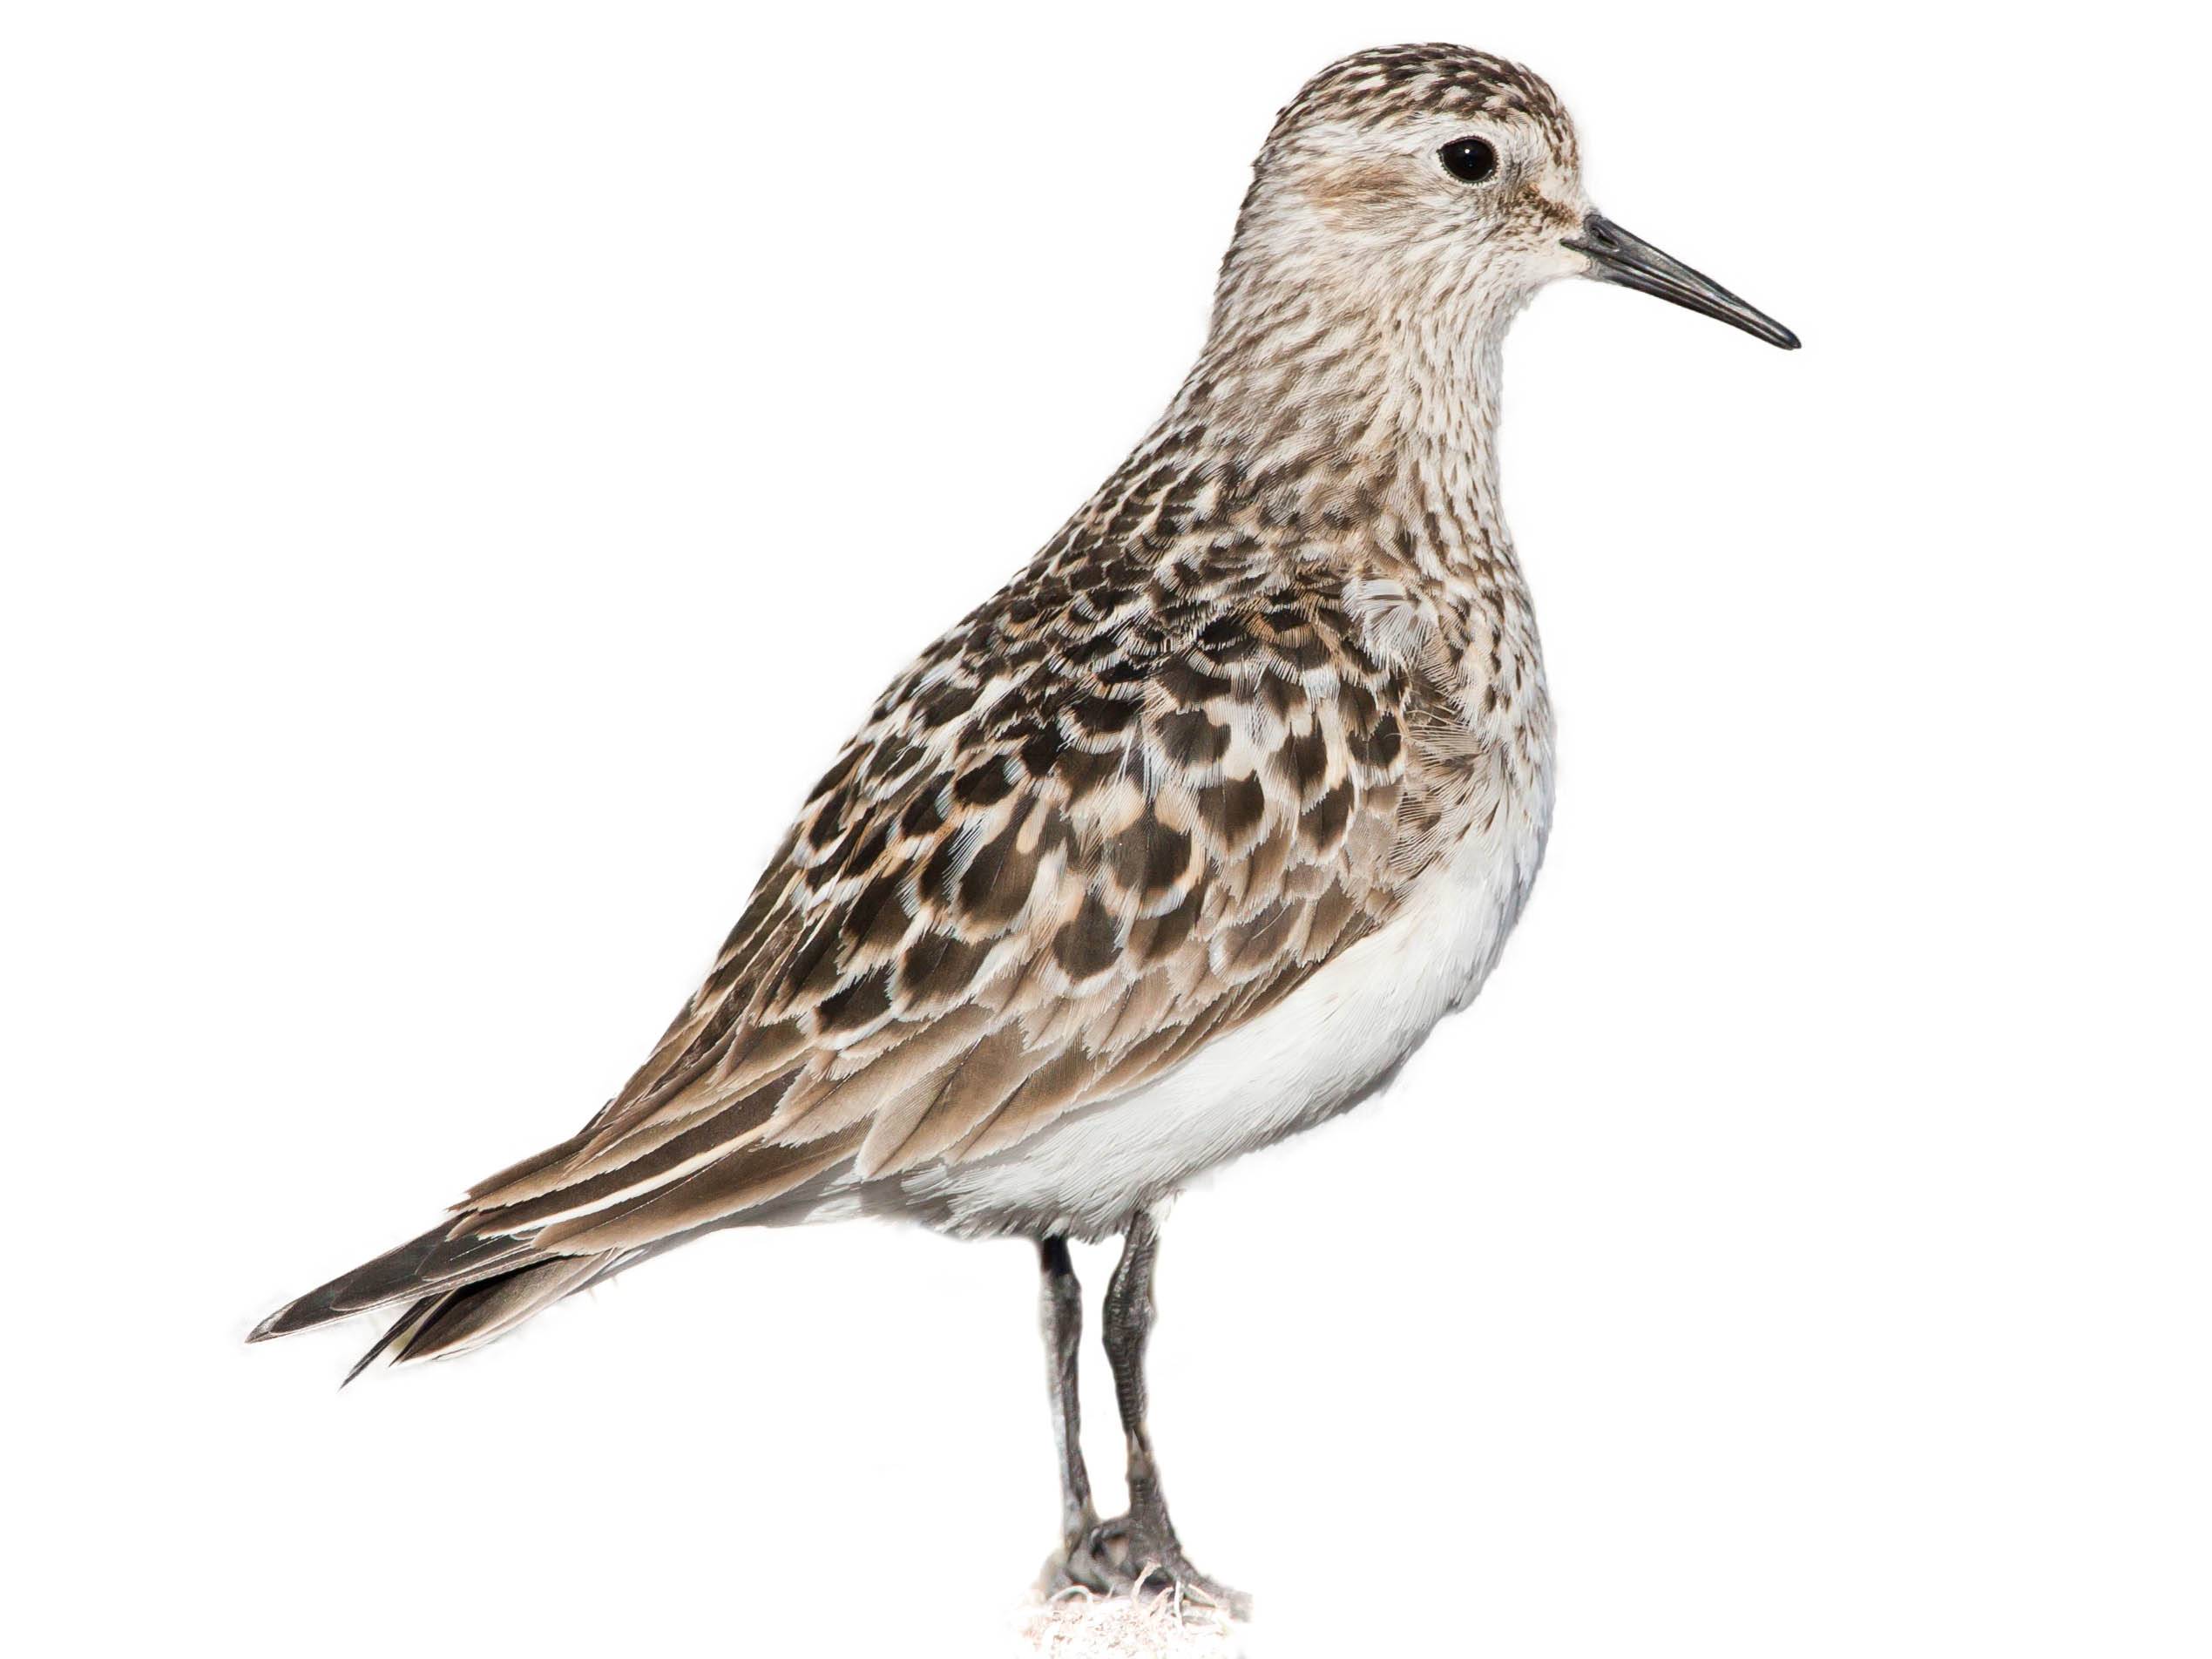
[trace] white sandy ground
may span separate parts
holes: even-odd
[[[1045,1659],[1242,1659],[1245,1650],[1241,1628],[1216,1609],[1198,1604],[1177,1605],[1171,1597],[1152,1597],[1140,1602],[1125,1596],[1102,1597],[1074,1588],[1025,1608],[1018,1629],[1023,1649]]]

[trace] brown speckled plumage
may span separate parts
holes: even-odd
[[[1271,1006],[1391,917],[1471,826],[1546,810],[1550,721],[1530,600],[1498,512],[1486,429],[1494,414],[1496,329],[1465,327],[1482,274],[1454,273],[1455,295],[1397,284],[1370,297],[1345,291],[1346,274],[1305,261],[1283,221],[1314,204],[1323,229],[1343,211],[1329,133],[1414,114],[1525,122],[1540,153],[1573,152],[1571,128],[1544,83],[1512,64],[1453,47],[1365,53],[1322,72],[1277,118],[1225,262],[1207,349],[1153,432],[1025,570],[917,658],[816,786],[702,986],[630,1083],[577,1137],[480,1185],[396,1280],[378,1272],[340,1300],[464,1283],[542,1259],[616,1258],[839,1181],[883,1183],[925,1166],[1000,1154],[1059,1115],[1124,1096]],[[1534,173],[1504,236],[1552,208]]]
[[[1193,423],[1175,425],[1110,484],[1028,569],[921,656],[821,782],[707,982],[645,1066],[582,1140],[545,1164],[472,1193],[488,1226],[534,1224],[585,1182],[690,1172],[582,1222],[555,1225],[542,1242],[591,1249],[630,1248],[722,1214],[724,1182],[771,1148],[851,1144],[862,1178],[1003,1148],[1058,1113],[1133,1087],[1225,1027],[1251,1017],[1384,920],[1477,811],[1495,810],[1549,740],[1525,594],[1506,549],[1467,547],[1459,575],[1426,585],[1406,552],[1420,532],[1370,513],[1356,533],[1318,543]],[[1458,664],[1477,649],[1498,662],[1499,697],[1464,708]],[[1404,481],[1350,473],[1346,486],[1384,501]]]

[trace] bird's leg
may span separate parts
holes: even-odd
[[[1157,1223],[1151,1212],[1140,1210],[1126,1228],[1123,1255],[1110,1281],[1105,1304],[1104,1336],[1127,1448],[1128,1513],[1092,1526],[1080,1546],[1069,1550],[1060,1570],[1062,1581],[1140,1595],[1150,1590],[1207,1601],[1238,1617],[1248,1616],[1249,1599],[1198,1573],[1186,1556],[1171,1521],[1147,1426],[1143,1358],[1153,1317],[1153,1272],[1160,1239]]]
[[[1080,1441],[1080,1416],[1078,1382],[1082,1315],[1081,1292],[1065,1239],[1054,1237],[1040,1241],[1041,1314],[1047,1350],[1048,1378],[1063,1502],[1063,1545],[1056,1566],[1078,1550],[1097,1521]]]

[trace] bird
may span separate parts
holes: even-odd
[[[1536,882],[1553,811],[1554,728],[1532,598],[1500,508],[1497,439],[1503,340],[1514,316],[1552,281],[1581,277],[1652,295],[1791,349],[1790,330],[1596,211],[1584,191],[1576,130],[1552,88],[1525,67],[1467,47],[1431,43],[1356,51],[1321,70],[1278,114],[1258,156],[1219,275],[1204,347],[1164,414],[1039,553],[900,673],[812,789],[700,985],[631,1079],[577,1134],[477,1183],[436,1227],[287,1304],[252,1331],[255,1341],[379,1309],[395,1317],[355,1370],[457,1353],[504,1336],[558,1300],[703,1234],[751,1225],[890,1216],[965,1238],[1024,1238],[1036,1247],[1062,1514],[1044,1585],[1133,1595],[1172,1593],[1246,1614],[1248,1600],[1195,1568],[1174,1527],[1147,1424],[1145,1364],[1163,1208],[1197,1175],[1346,1112],[1384,1087],[1437,1024],[1478,992]],[[1121,1237],[1103,1302],[1102,1332],[1126,1447],[1127,1509],[1099,1517],[1081,1448],[1077,1383],[1084,1303],[1068,1247]]]

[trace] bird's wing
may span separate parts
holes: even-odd
[[[1265,1008],[1392,913],[1422,870],[1482,806],[1493,766],[1451,696],[1458,681],[1439,636],[1388,595],[1382,612],[1324,577],[1256,576],[1230,594],[1176,592],[1172,569],[1126,585],[1032,576],[1010,587],[938,642],[894,686],[813,793],[704,984],[626,1087],[574,1139],[486,1182],[463,1201],[472,1235],[523,1233],[537,1250],[626,1250],[730,1216],[842,1163],[862,1179],[995,1153],[1067,1111],[1127,1093]]]

